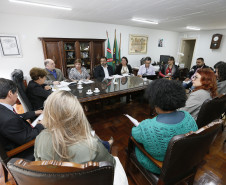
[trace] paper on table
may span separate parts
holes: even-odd
[[[34,127],[36,126],[38,121],[43,119],[43,114],[40,114],[32,123],[31,125]]]
[[[131,76],[128,74],[122,74],[123,77],[127,76]]]
[[[53,88],[52,89],[53,92],[59,90],[71,91],[71,89],[67,86],[63,86],[65,87],[58,87],[57,89]]]
[[[90,80],[86,81],[81,81],[85,84],[95,83],[93,82],[95,81]]]
[[[76,83],[74,82],[69,82],[61,81],[59,85],[55,85],[58,87],[62,87],[70,85],[72,83]]]
[[[122,78],[124,76],[120,75],[113,75],[114,78]]]
[[[135,119],[127,114],[124,114],[125,116],[129,118],[134,125],[137,126],[139,125],[139,122]]]

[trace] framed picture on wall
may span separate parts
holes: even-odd
[[[158,47],[164,47],[164,40],[163,39],[159,39],[158,42]]]
[[[23,56],[21,54],[21,50],[19,44],[18,37],[16,36],[10,36],[4,35],[0,35],[0,43],[2,56],[6,57],[9,56],[15,56],[19,57]]]
[[[148,36],[142,35],[134,35],[130,34],[129,37],[129,54],[147,54],[147,48],[148,40]]]

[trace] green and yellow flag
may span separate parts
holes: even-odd
[[[116,34],[116,29],[115,32],[115,36],[113,50],[113,68],[115,72],[115,68],[116,66],[119,62],[119,56],[117,43]]]

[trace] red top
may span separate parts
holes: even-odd
[[[164,75],[160,70],[159,75],[163,77],[164,77],[169,73],[171,73],[172,76],[172,67],[170,70],[169,66],[166,70],[166,74]]]

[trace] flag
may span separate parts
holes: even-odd
[[[113,68],[115,72],[115,68],[116,64],[120,63],[119,62],[119,56],[117,43],[116,34],[116,30],[115,32],[115,36],[113,50]]]
[[[119,63],[121,63],[121,34],[120,32],[120,37],[119,50]]]
[[[107,56],[106,54],[108,65],[111,65],[113,68],[113,62],[111,61],[113,61],[111,48],[110,47],[110,42],[108,37],[107,53]]]

